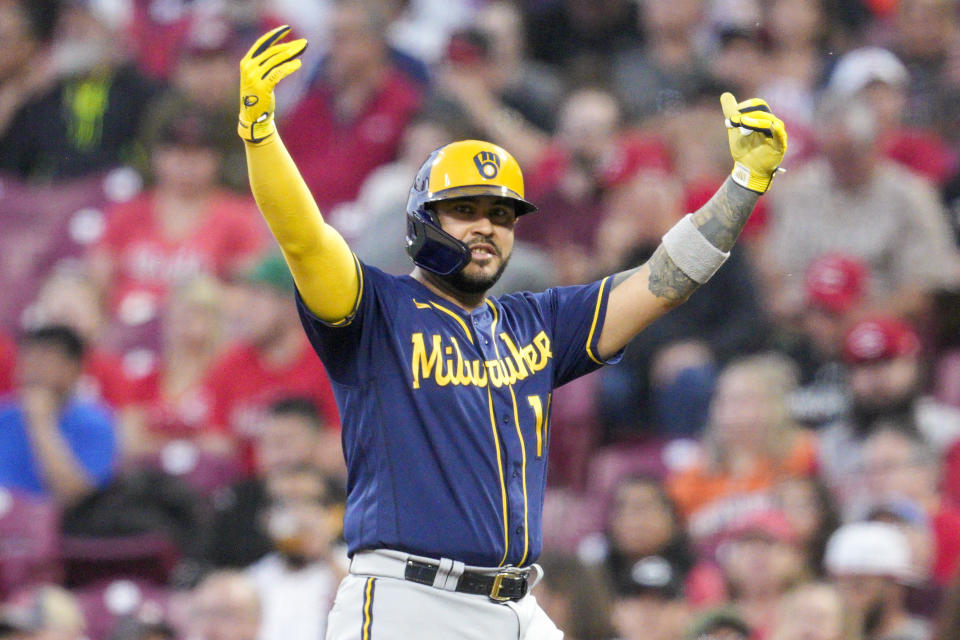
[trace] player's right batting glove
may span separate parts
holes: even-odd
[[[298,58],[307,47],[307,40],[300,39],[278,44],[290,31],[290,27],[285,25],[274,29],[260,37],[241,60],[240,64],[241,88],[238,132],[241,138],[251,143],[259,143],[270,137],[277,130],[274,121],[275,101],[273,89],[279,81],[300,68],[301,62]]]
[[[755,98],[738,103],[732,93],[726,92],[721,95],[720,100],[728,132],[728,139],[732,156],[735,162],[732,177],[737,184],[761,194],[765,193],[779,167],[787,147],[787,135],[783,122],[771,113],[765,100]]]

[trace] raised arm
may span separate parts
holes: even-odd
[[[279,81],[300,67],[299,57],[308,45],[303,39],[280,43],[290,30],[286,25],[266,33],[254,44],[241,61],[241,101],[238,132],[245,145],[251,190],[262,214],[276,239],[307,307],[322,320],[335,323],[353,314],[359,293],[359,275],[356,260],[342,236],[325,222],[309,190],[277,133],[274,120],[275,102],[273,89]]]
[[[614,276],[598,350],[601,357],[609,357],[620,349],[645,327],[684,301],[724,263],[761,194],[765,192],[778,169],[787,145],[787,136],[782,122],[771,113],[764,100],[752,99],[738,104],[731,93],[721,95],[721,104],[726,121],[731,152],[735,162],[733,172],[713,197],[695,213],[687,216],[669,231],[648,262],[641,266]]]

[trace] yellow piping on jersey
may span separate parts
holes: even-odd
[[[418,309],[428,309],[432,307],[444,312],[449,315],[460,324],[466,336],[470,341],[472,343],[474,343],[474,339],[465,321],[457,314],[453,311],[442,306],[434,302],[425,303],[421,303],[414,299],[412,300]]]
[[[520,428],[516,397],[512,387],[515,377],[507,385],[511,395],[514,417],[514,423],[520,443],[522,458],[522,482],[524,505],[524,553],[517,566],[522,566],[527,556],[529,549],[528,504],[527,492],[526,455],[524,439]],[[498,360],[500,360],[499,348],[496,341],[496,332],[495,328],[498,320],[498,313],[496,307],[488,300],[484,300],[490,307],[493,314],[494,318],[491,328],[491,333],[494,338],[494,344],[495,354]],[[505,525],[507,521],[507,515],[505,511]],[[491,412],[492,410],[492,399],[491,401]]]
[[[594,354],[591,348],[591,345],[598,321],[604,290],[609,279],[609,276],[601,282],[597,297],[594,315],[591,325],[586,344],[586,352],[591,359],[598,364],[606,364]]]

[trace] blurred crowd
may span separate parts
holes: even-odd
[[[294,284],[248,192],[243,145],[236,136],[238,60],[261,32],[283,23],[310,41],[302,70],[278,88],[279,130],[325,215],[364,261],[393,273],[411,269],[403,245],[407,191],[423,158],[451,139],[482,138],[509,148],[525,170],[527,196],[542,212],[518,222],[516,252],[497,293],[583,283],[645,261],[668,228],[711,196],[731,169],[718,95],[761,96],[786,123],[791,142],[781,175],[761,200],[732,257],[707,286],[628,345],[622,363],[579,379],[555,394],[548,429],[551,469],[545,507],[543,579],[533,592],[570,640],[957,640],[960,625],[960,2],[944,0],[0,0],[0,637],[58,640],[291,640],[323,638],[327,610],[348,564],[340,534],[346,487],[337,413],[326,374],[305,339],[294,309]]]

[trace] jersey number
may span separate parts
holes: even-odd
[[[546,421],[549,415],[551,394],[547,394],[546,412],[544,408],[540,395],[531,395],[527,397],[528,402],[533,410],[535,417],[536,428],[537,458],[541,457],[543,453],[543,446],[546,439],[546,430],[547,426]]]

